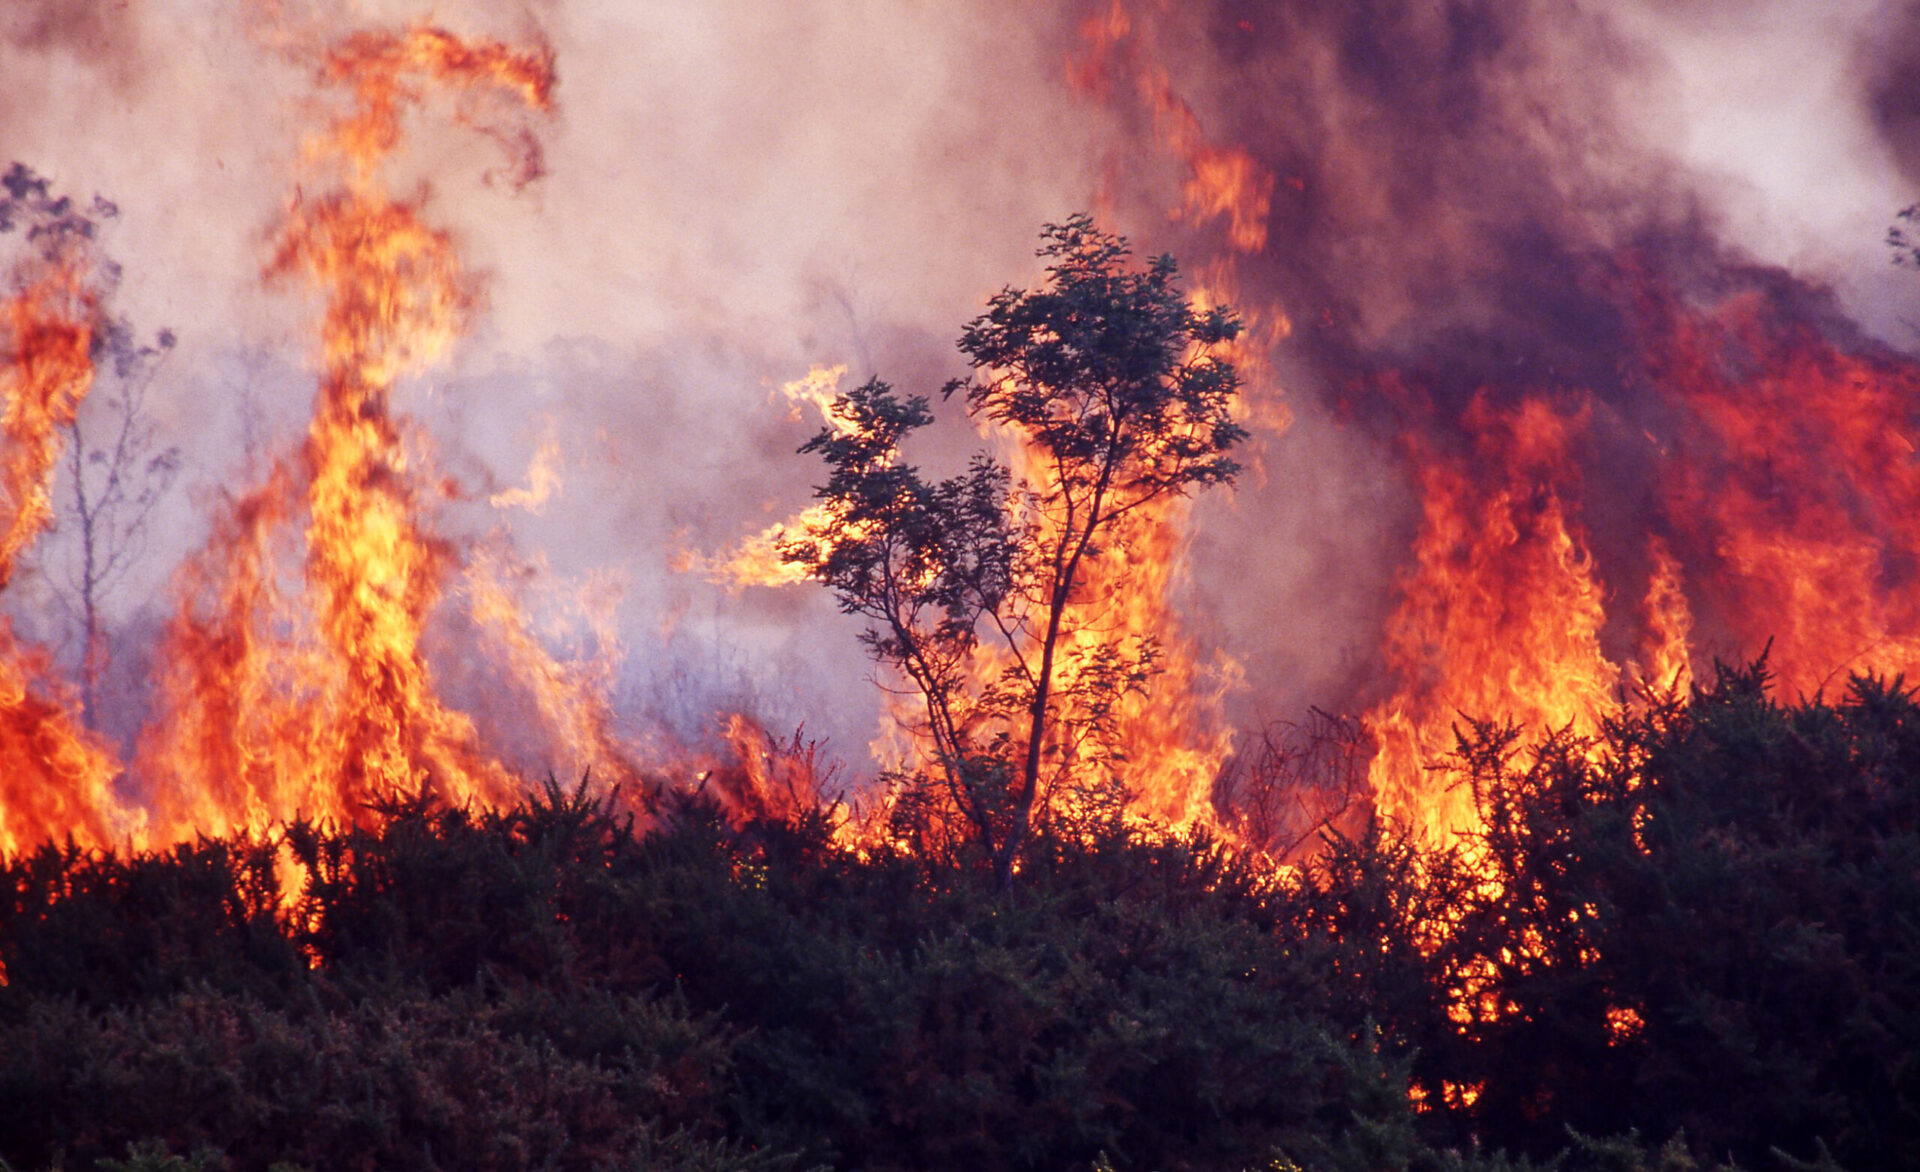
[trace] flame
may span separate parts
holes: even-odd
[[[1193,640],[1184,634],[1173,602],[1183,569],[1180,551],[1187,501],[1160,501],[1126,519],[1099,559],[1089,562],[1066,628],[1062,695],[1071,695],[1089,655],[1102,645],[1134,648],[1151,639],[1155,649],[1155,671],[1140,690],[1123,693],[1115,708],[1106,750],[1114,756],[1120,778],[1129,791],[1128,814],[1168,828],[1215,824],[1210,798],[1214,784],[1232,750],[1232,732],[1224,718],[1223,697],[1237,679],[1237,663],[1225,655],[1209,664]],[[1086,723],[1088,714],[1069,709],[1061,714],[1067,722]]]
[[[560,449],[549,419],[548,432],[537,450],[527,473],[527,484],[492,494],[489,498],[490,505],[497,509],[519,508],[536,515],[541,513],[546,503],[561,486],[558,468]]]
[[[276,571],[282,526],[294,506],[289,469],[276,465],[266,482],[219,512],[206,547],[177,571],[173,587],[182,600],[164,634],[160,686],[164,717],[144,732],[137,757],[138,773],[154,782],[155,832],[160,841],[266,826],[272,820],[305,812],[337,818],[343,812],[325,799],[327,779],[308,770],[313,706],[321,699],[311,681],[324,677],[328,665],[309,642],[295,639],[300,620]]]
[[[563,663],[554,658],[531,629],[514,585],[535,578],[541,566],[516,558],[501,542],[477,552],[463,585],[472,618],[501,652],[499,668],[513,687],[528,694],[534,707],[533,726],[547,733],[544,748],[550,762],[566,761],[569,776],[592,776],[603,785],[621,787],[637,798],[647,784],[637,751],[616,733],[611,694],[621,646],[613,621],[613,592],[588,590],[579,601],[596,653]]]
[[[834,412],[832,406],[848,368],[844,363],[831,366],[814,365],[804,376],[782,384],[779,391],[789,402],[789,421],[800,422],[806,417],[805,407],[811,406],[823,422],[844,434],[851,434],[852,424]]]
[[[1221,651],[1208,659],[1183,629],[1173,601],[1182,575],[1183,535],[1191,521],[1189,503],[1170,500],[1137,514],[1104,559],[1090,569],[1072,641],[1081,645],[1108,639],[1131,647],[1150,639],[1158,649],[1158,672],[1143,691],[1125,695],[1117,707],[1113,748],[1133,795],[1129,813],[1171,827],[1202,825],[1231,832],[1212,807],[1212,793],[1232,752],[1232,732],[1224,717],[1224,700],[1240,678],[1239,662]],[[1195,225],[1223,221],[1227,248],[1200,271],[1189,297],[1197,310],[1230,303],[1240,310],[1244,331],[1221,355],[1234,363],[1249,391],[1235,403],[1238,421],[1269,437],[1287,429],[1291,416],[1266,367],[1266,354],[1291,332],[1291,323],[1279,307],[1244,305],[1238,295],[1236,257],[1261,252],[1267,245],[1275,178],[1248,151],[1210,139],[1193,107],[1176,89],[1170,72],[1155,59],[1157,28],[1151,9],[1137,19],[1124,0],[1114,0],[1080,25],[1081,53],[1065,62],[1069,84],[1093,97],[1110,101],[1118,84],[1145,105],[1159,149],[1183,162],[1187,173],[1171,218]],[[1264,474],[1257,447],[1251,457],[1257,474]]]
[[[1452,843],[1480,827],[1471,789],[1433,767],[1452,750],[1455,725],[1464,716],[1514,719],[1534,731],[1567,727],[1589,733],[1619,680],[1619,671],[1602,652],[1603,599],[1584,535],[1565,503],[1576,492],[1569,446],[1585,423],[1585,408],[1564,414],[1536,397],[1504,410],[1483,395],[1475,398],[1464,421],[1472,449],[1455,455],[1426,450],[1418,436],[1406,440],[1419,470],[1424,512],[1411,566],[1400,581],[1401,604],[1385,630],[1385,657],[1401,684],[1365,718],[1379,748],[1369,771],[1379,813],[1440,843]]]
[[[682,571],[703,567],[714,581],[735,586],[791,586],[809,581],[804,571],[783,557],[781,547],[793,534],[826,532],[832,519],[825,504],[813,504],[787,520],[774,523],[740,542],[730,554],[718,559],[704,559],[693,553],[682,553],[675,566]],[[844,364],[829,366],[813,365],[806,374],[779,387],[789,406],[788,420],[798,422],[807,417],[809,406],[827,426],[848,434],[853,424],[833,411],[832,406],[848,367]]]
[[[1707,567],[1705,592],[1743,647],[1753,651],[1770,644],[1769,664],[1782,688],[1808,695],[1855,670],[1914,674],[1920,667],[1920,596],[1914,589],[1920,545],[1920,477],[1913,404],[1920,400],[1920,366],[1866,353],[1845,353],[1810,323],[1786,321],[1757,294],[1738,295],[1710,312],[1685,306],[1669,295],[1647,287],[1640,296],[1655,384],[1686,414],[1662,488],[1666,513],[1675,532]]]
[[[1152,28],[1135,22],[1122,0],[1113,0],[1109,8],[1084,20],[1079,31],[1085,52],[1066,61],[1068,81],[1082,91],[1100,98],[1110,98],[1116,72],[1129,73],[1137,97],[1147,106],[1159,143],[1184,162],[1187,172],[1174,218],[1196,224],[1224,218],[1230,247],[1238,253],[1254,254],[1265,248],[1276,180],[1248,151],[1209,139],[1191,105],[1178,93],[1169,71],[1151,56]]]
[[[316,83],[341,99],[341,111],[305,143],[300,184],[274,237],[268,279],[312,290],[319,309],[318,379],[304,440],[218,510],[206,549],[181,568],[160,670],[162,716],[142,738],[135,778],[152,792],[154,839],[263,826],[298,813],[351,822],[382,797],[429,787],[452,801],[509,801],[520,784],[443,694],[425,650],[433,617],[458,604],[520,687],[545,750],[604,780],[646,785],[648,755],[618,736],[610,697],[618,642],[601,616],[585,660],[557,660],[527,615],[521,586],[536,569],[503,547],[465,551],[433,528],[437,486],[392,399],[396,384],[439,363],[458,339],[477,293],[447,233],[429,222],[427,193],[388,191],[412,112],[449,94],[453,121],[521,149],[517,176],[538,174],[537,143],[496,132],[490,109],[549,110],[556,76],[550,49],[465,39],[426,24],[356,33],[309,54]],[[1580,466],[1592,409],[1570,392],[1489,387],[1456,419],[1419,415],[1401,444],[1423,511],[1381,647],[1389,677],[1364,709],[1376,752],[1368,773],[1380,812],[1444,843],[1477,829],[1471,796],[1444,764],[1463,714],[1588,733],[1632,680],[1683,690],[1706,650],[1749,656],[1767,645],[1782,687],[1813,694],[1850,670],[1920,673],[1919,367],[1787,312],[1785,299],[1748,291],[1703,308],[1649,277],[1624,290],[1641,352],[1625,364],[1668,415],[1669,440],[1648,439],[1649,501],[1629,535],[1594,533]],[[1166,826],[1215,822],[1210,792],[1231,748],[1223,702],[1238,669],[1187,632],[1176,609],[1191,506],[1174,500],[1140,512],[1080,586],[1065,651],[1069,679],[1100,645],[1158,645],[1158,675],[1119,702],[1101,750],[1135,791],[1133,814]],[[1262,360],[1291,330],[1280,306],[1243,301],[1237,268],[1273,240],[1275,178],[1252,153],[1223,140],[1157,57],[1168,5],[1110,0],[1084,22],[1067,77],[1082,93],[1131,106],[1180,175],[1162,210],[1218,253],[1196,268],[1195,305],[1240,304],[1249,327],[1231,355],[1251,386],[1245,423],[1268,436],[1286,427],[1286,404]],[[5,339],[0,586],[47,523],[59,431],[88,391],[96,300],[79,264],[45,266],[0,308]],[[67,833],[96,844],[141,828],[115,797],[113,754],[78,729],[46,655],[0,628],[0,756],[14,772],[0,793],[0,851]],[[780,777],[782,747],[746,722],[729,725],[741,809],[774,810],[805,785]],[[701,565],[728,582],[779,585],[801,580],[778,551],[785,535],[826,521],[818,505]],[[538,510],[558,487],[558,445],[548,437],[519,485],[491,495],[494,507]],[[818,367],[780,389],[791,412],[827,419],[846,367]],[[982,655],[973,685],[991,687],[1005,663]]]
[[[0,466],[0,490],[5,492],[6,523],[0,530],[0,588],[9,582],[19,554],[51,524],[50,484],[59,444],[59,430],[72,422],[92,382],[92,320],[97,310],[77,261],[52,261],[0,310],[9,346],[4,377],[5,412],[0,417],[0,436],[5,442],[5,461]]]
[[[1681,568],[1665,541],[1656,534],[1649,539],[1648,547],[1652,570],[1644,603],[1646,631],[1643,647],[1644,681],[1655,688],[1684,694],[1693,681],[1691,643],[1693,621],[1691,610],[1684,588]]]
[[[405,426],[389,404],[394,381],[439,359],[456,338],[472,296],[447,234],[424,223],[420,198],[395,200],[378,183],[379,166],[402,145],[402,110],[427,99],[427,83],[465,93],[501,91],[538,111],[548,108],[553,80],[551,53],[492,43],[469,44],[440,29],[420,24],[401,32],[358,32],[324,52],[318,79],[350,93],[349,110],[307,145],[308,164],[337,170],[339,183],[323,195],[292,200],[267,272],[270,279],[302,278],[322,294],[320,381],[308,434],[296,458],[277,461],[265,483],[226,510],[202,555],[188,564],[176,585],[184,601],[166,639],[165,716],[143,744],[143,771],[161,784],[158,801],[169,831],[264,824],[301,814],[341,822],[361,821],[379,800],[430,789],[453,803],[505,801],[516,789],[504,766],[481,752],[472,720],[441,701],[422,646],[423,627],[460,566],[457,553],[425,525],[426,481],[405,450]],[[299,605],[294,604],[280,557],[280,528],[304,519]],[[513,625],[488,612],[521,670],[531,655]],[[474,594],[484,605],[498,600],[482,586]]]
[[[743,713],[729,713],[724,720],[724,737],[731,759],[714,767],[705,775],[735,820],[788,820],[806,811],[822,809],[830,799],[823,789],[831,777],[817,760],[816,747],[796,732],[789,742],[781,743],[770,737],[762,725]],[[859,831],[836,806],[829,810],[837,839],[844,845],[857,845]]]
[[[1101,728],[1095,735],[1064,732],[1047,750],[1056,781],[1041,798],[1049,813],[1069,813],[1085,792],[1080,785],[1111,766],[1129,792],[1128,815],[1168,828],[1216,824],[1210,796],[1232,749],[1232,733],[1223,716],[1224,696],[1238,679],[1238,664],[1223,653],[1208,660],[1180,626],[1173,600],[1179,583],[1187,502],[1169,499],[1138,511],[1103,545],[1103,556],[1089,563],[1075,592],[1057,663],[1058,730]],[[1168,71],[1146,60],[1127,8],[1118,0],[1082,25],[1085,55],[1066,62],[1072,84],[1098,97],[1109,94],[1115,74],[1125,71],[1150,110],[1161,146],[1184,161],[1189,172],[1174,216],[1195,223],[1224,218],[1231,248],[1245,254],[1265,248],[1273,179],[1247,152],[1208,141],[1192,108],[1175,92]],[[737,584],[786,585],[806,580],[798,568],[780,557],[781,544],[794,532],[821,532],[832,519],[821,504],[754,534],[708,569],[719,580]],[[1135,653],[1152,647],[1155,671],[1142,688],[1126,691],[1102,718],[1074,706],[1085,673],[1098,670],[1103,647]],[[872,746],[874,757],[890,770],[936,768],[931,749],[904,732],[918,725],[910,688],[889,688],[887,702],[894,719]],[[830,426],[842,426],[830,406],[846,367],[817,367],[781,388],[797,417],[810,404]],[[1244,370],[1257,372],[1265,348],[1291,330],[1284,313],[1257,314],[1228,357]],[[968,665],[965,686],[974,696],[990,693],[1012,666],[1012,650],[988,641],[978,646]],[[1235,285],[1230,264],[1211,267],[1191,296],[1197,309],[1217,304]],[[1008,437],[988,432],[1018,482],[1035,471],[1033,456]],[[1288,424],[1283,404],[1257,422],[1276,433]],[[1044,520],[1035,541],[1048,541]]]

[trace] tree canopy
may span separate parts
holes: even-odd
[[[1232,416],[1241,378],[1225,351],[1241,328],[1231,308],[1196,308],[1180,290],[1176,262],[1164,255],[1134,266],[1128,243],[1080,215],[1041,231],[1047,281],[1037,290],[1003,289],[963,331],[957,345],[973,371],[942,390],[1012,440],[1020,468],[978,453],[963,474],[932,481],[901,454],[906,438],[935,419],[926,396],[902,396],[877,377],[835,400],[829,424],[800,450],[820,455],[829,469],[815,520],[783,544],[783,556],[834,591],[843,611],[869,620],[863,640],[875,660],[905,676],[922,701],[932,773],[907,777],[907,812],[944,806],[1007,883],[1031,830],[1059,808],[1111,809],[1123,785],[1107,735],[1116,699],[1152,676],[1157,650],[1150,637],[1101,630],[1076,593],[1092,564],[1129,539],[1129,530],[1157,501],[1232,480],[1239,469],[1228,453],[1246,434]]]

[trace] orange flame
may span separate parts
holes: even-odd
[[[560,448],[557,439],[552,436],[550,420],[548,434],[537,450],[527,472],[527,483],[494,493],[489,498],[489,503],[496,509],[520,508],[537,516],[562,485],[557,466],[560,458]]]
[[[1462,716],[1511,718],[1530,728],[1591,731],[1620,677],[1600,649],[1603,601],[1583,534],[1568,514],[1571,439],[1584,425],[1584,410],[1564,415],[1536,398],[1504,411],[1480,395],[1466,413],[1473,450],[1452,457],[1415,448],[1425,512],[1414,548],[1414,565],[1401,582],[1402,604],[1387,626],[1385,656],[1401,682],[1396,693],[1371,711],[1366,721],[1379,746],[1369,772],[1379,813],[1442,843],[1451,843],[1480,825],[1469,788],[1431,768],[1453,749],[1453,729]]]
[[[1680,569],[1666,542],[1656,535],[1648,540],[1652,571],[1645,599],[1646,635],[1643,641],[1643,676],[1646,683],[1657,689],[1684,694],[1692,682],[1691,640],[1693,620]]]
[[[59,443],[59,430],[72,422],[92,382],[92,320],[97,309],[75,263],[54,262],[0,308],[0,317],[10,344],[4,376],[5,413],[0,416],[0,435],[6,447],[4,464],[0,464],[0,490],[5,492],[6,523],[0,530],[0,588],[10,581],[17,557],[51,523],[50,483]]]
[[[1238,679],[1238,664],[1226,656],[1209,665],[1192,639],[1183,634],[1173,601],[1182,570],[1179,545],[1188,502],[1175,500],[1157,504],[1130,519],[1130,532],[1107,549],[1103,558],[1091,564],[1070,645],[1089,650],[1099,642],[1117,640],[1123,647],[1151,637],[1157,645],[1156,673],[1141,690],[1122,695],[1115,711],[1113,740],[1122,761],[1121,774],[1131,793],[1128,812],[1166,827],[1184,828],[1216,822],[1210,801],[1214,784],[1232,751],[1232,732],[1221,709],[1226,692]]]
[[[675,568],[685,571],[702,565],[714,580],[729,585],[787,586],[807,582],[805,572],[782,556],[781,547],[793,534],[823,532],[831,520],[826,506],[818,503],[743,540],[728,556],[711,560],[692,553],[681,554]],[[800,421],[810,406],[828,426],[844,432],[852,426],[849,421],[835,414],[831,408],[847,369],[844,363],[829,367],[813,366],[806,374],[779,387],[789,405],[789,420]]]
[[[1257,253],[1266,246],[1275,182],[1273,175],[1245,150],[1208,139],[1192,106],[1177,92],[1168,69],[1149,58],[1151,28],[1137,27],[1122,0],[1113,0],[1109,9],[1086,20],[1080,28],[1085,54],[1066,62],[1069,82],[1089,95],[1108,96],[1115,71],[1129,72],[1137,95],[1146,105],[1161,143],[1186,164],[1188,174],[1182,186],[1182,202],[1174,217],[1195,224],[1218,218],[1226,219],[1230,247],[1240,253]]]
[[[1175,500],[1140,514],[1086,583],[1080,640],[1118,639],[1124,646],[1149,638],[1158,644],[1160,670],[1143,693],[1128,694],[1118,706],[1115,741],[1134,792],[1131,812],[1168,826],[1219,825],[1210,795],[1232,751],[1232,735],[1222,713],[1225,696],[1238,679],[1239,665],[1223,653],[1210,665],[1182,627],[1173,602],[1189,507]],[[1275,179],[1248,151],[1210,139],[1192,105],[1177,91],[1169,71],[1153,58],[1157,28],[1151,9],[1137,17],[1122,0],[1114,1],[1081,24],[1082,53],[1065,63],[1069,83],[1092,96],[1108,99],[1119,81],[1145,106],[1160,147],[1185,165],[1187,173],[1173,218],[1193,224],[1224,220],[1227,250],[1203,270],[1191,298],[1198,309],[1238,301],[1234,257],[1266,248]],[[1269,348],[1289,334],[1292,325],[1278,308],[1239,306],[1245,329],[1226,352],[1250,388],[1272,386],[1264,362]],[[1278,435],[1291,423],[1281,395],[1241,395],[1235,413],[1265,435]]]
[[[1808,695],[1851,671],[1920,672],[1920,596],[1914,589],[1920,552],[1920,436],[1911,411],[1920,397],[1920,369],[1909,363],[1844,352],[1809,324],[1782,321],[1758,295],[1738,296],[1711,313],[1688,308],[1653,290],[1641,290],[1656,384],[1687,414],[1662,491],[1671,525],[1710,568],[1703,585],[1746,649],[1771,644],[1769,663],[1783,688]]]
[[[440,701],[421,644],[423,627],[459,562],[453,550],[424,527],[422,477],[411,465],[389,400],[394,380],[439,358],[457,335],[471,297],[446,234],[423,223],[419,203],[393,200],[375,182],[380,164],[401,145],[401,110],[425,99],[422,81],[471,91],[502,90],[537,110],[549,107],[553,75],[551,54],[490,43],[470,45],[439,28],[417,26],[399,33],[359,32],[325,53],[319,79],[352,93],[351,110],[308,145],[310,160],[346,167],[340,187],[318,198],[295,197],[268,276],[303,276],[323,293],[322,372],[312,420],[298,462],[279,461],[264,486],[238,501],[217,526],[208,550],[181,575],[182,609],[169,632],[168,715],[143,748],[169,828],[250,825],[302,814],[344,822],[364,819],[369,803],[430,787],[451,802],[504,800],[514,789],[506,770],[479,750],[472,720]],[[304,513],[304,599],[313,630],[287,604],[277,567],[275,529]],[[208,593],[216,597],[210,614],[195,608]]]
[[[462,587],[473,619],[501,652],[499,667],[513,687],[528,694],[534,708],[532,725],[546,732],[548,762],[565,762],[569,777],[590,776],[602,785],[622,787],[635,797],[647,787],[641,764],[633,748],[616,733],[611,697],[614,669],[620,648],[607,595],[582,598],[596,654],[569,662],[557,662],[533,631],[513,587],[533,576],[538,566],[515,559],[506,548],[483,548],[473,559]]]

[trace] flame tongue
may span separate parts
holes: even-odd
[[[6,303],[2,312],[10,349],[4,376],[5,409],[0,421],[6,447],[4,464],[0,466],[0,487],[4,487],[6,514],[0,532],[0,588],[10,581],[17,555],[46,529],[52,519],[49,488],[58,446],[58,430],[71,423],[92,382],[91,323],[96,308],[76,264],[55,262]]]
[[[160,784],[153,795],[157,839],[169,842],[195,833],[222,834],[300,812],[336,818],[341,812],[317,798],[308,771],[315,760],[310,722],[319,702],[301,682],[325,678],[325,664],[288,634],[295,624],[275,571],[278,532],[292,514],[291,473],[276,465],[264,483],[223,511],[204,550],[180,568],[174,586],[185,601],[169,623],[163,642],[165,673],[161,681],[164,718],[148,729],[140,746],[138,773]],[[204,609],[193,602],[210,598]]]
[[[1736,296],[1712,312],[1697,311],[1656,290],[1641,291],[1653,378],[1688,418],[1663,487],[1664,505],[1676,535],[1712,572],[1702,578],[1703,596],[1746,649],[1770,645],[1769,664],[1787,690],[1809,695],[1851,671],[1913,672],[1920,667],[1920,601],[1913,590],[1920,544],[1920,462],[1916,460],[1915,402],[1920,402],[1920,371],[1911,364],[1843,352],[1809,324],[1783,320],[1756,294]]]
[[[147,749],[156,774],[165,780],[171,832],[304,815],[358,821],[370,802],[431,787],[453,802],[504,800],[513,788],[505,768],[479,750],[472,721],[440,701],[422,646],[423,629],[457,565],[456,555],[424,523],[419,472],[409,466],[403,431],[389,404],[394,380],[438,360],[457,336],[470,296],[448,235],[423,223],[418,204],[392,199],[377,183],[380,165],[402,142],[401,114],[426,96],[427,84],[466,92],[498,90],[538,110],[548,107],[553,79],[551,54],[492,43],[469,44],[440,29],[420,25],[406,31],[357,33],[326,53],[319,78],[352,94],[352,108],[309,144],[310,160],[343,169],[339,187],[319,198],[294,200],[268,276],[305,278],[323,294],[321,378],[308,434],[297,465],[283,461],[221,524],[202,559],[181,581],[188,598],[212,592],[219,600],[208,615],[184,606],[169,639],[171,715]],[[305,511],[304,585],[310,631],[284,600],[273,532]]]
[[[328,199],[312,209],[295,208],[275,270],[300,267],[328,293],[323,330],[326,367],[304,454],[307,474],[307,580],[323,641],[337,665],[324,707],[333,717],[322,739],[341,769],[342,801],[350,809],[376,797],[419,789],[432,775],[465,798],[475,790],[471,727],[437,703],[419,643],[427,613],[440,594],[450,553],[424,534],[398,428],[389,412],[390,383],[407,368],[436,358],[454,335],[456,309],[463,301],[451,248],[444,236],[423,227],[411,209],[365,193]]]
[[[1563,415],[1536,398],[1502,410],[1481,395],[1464,419],[1473,439],[1472,452],[1449,458],[1409,439],[1420,475],[1425,514],[1414,550],[1415,564],[1401,580],[1402,603],[1387,630],[1386,656],[1402,682],[1396,694],[1373,710],[1366,721],[1379,746],[1369,774],[1380,813],[1439,842],[1449,842],[1479,827],[1470,790],[1428,770],[1453,749],[1453,728],[1462,717],[1512,718],[1531,730],[1593,727],[1620,675],[1602,653],[1599,634],[1606,615],[1585,538],[1566,511],[1572,471],[1569,443],[1583,425],[1583,414]]]

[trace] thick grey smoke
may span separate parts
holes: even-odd
[[[1909,17],[1884,4],[1381,3],[1129,6],[1133,49],[1162,65],[1212,143],[1246,150],[1274,180],[1266,246],[1233,262],[1242,303],[1287,315],[1294,332],[1276,351],[1296,425],[1270,443],[1258,477],[1200,532],[1195,558],[1232,569],[1198,576],[1199,613],[1222,616],[1224,640],[1245,658],[1256,704],[1351,703],[1378,682],[1379,631],[1418,516],[1397,441],[1416,432],[1430,451],[1465,443],[1455,430],[1473,397],[1541,396],[1593,417],[1581,440],[1584,523],[1621,573],[1615,596],[1644,569],[1637,551],[1655,509],[1652,468],[1675,421],[1650,397],[1623,288],[1632,265],[1647,266],[1684,288],[1720,294],[1744,281],[1845,333],[1836,305],[1898,346],[1914,340],[1901,312],[1913,296],[1891,269],[1880,238],[1911,187],[1898,170],[1902,103],[1916,83],[1892,30]],[[1150,207],[1181,204],[1165,167],[1123,169],[1119,200],[1146,223]],[[1226,253],[1227,223],[1190,218],[1155,235],[1186,258]],[[1139,140],[1153,121],[1147,98],[1129,97],[1124,80],[1112,87]]]
[[[116,613],[129,622],[198,537],[197,510],[245,483],[248,461],[298,431],[311,394],[312,304],[295,289],[263,291],[259,275],[276,221],[301,178],[300,145],[330,108],[304,56],[276,33],[431,18],[467,35],[546,39],[558,59],[557,112],[529,123],[542,142],[546,177],[518,187],[496,143],[452,118],[458,103],[428,101],[391,183],[427,193],[427,218],[451,228],[487,296],[454,360],[401,391],[470,501],[448,505],[446,525],[479,536],[497,522],[477,501],[522,481],[543,441],[558,444],[560,491],[538,511],[508,514],[513,541],[557,582],[618,579],[628,659],[624,703],[684,729],[717,705],[747,704],[777,728],[802,721],[858,763],[878,707],[851,630],[819,590],[729,589],[673,567],[683,553],[715,553],[804,504],[817,470],[793,452],[815,423],[791,419],[776,387],[823,364],[929,391],[959,370],[951,339],[994,288],[1033,282],[1036,228],[1085,207],[1101,211],[1146,252],[1173,251],[1191,273],[1230,251],[1222,221],[1176,216],[1185,166],[1123,81],[1103,99],[1069,83],[1083,21],[1108,14],[1112,0],[1058,4],[557,0],[524,7],[383,0],[346,6],[146,0],[121,5],[27,1],[0,12],[0,155],[29,163],[74,195],[106,194],[124,211],[106,245],[126,271],[116,306],[140,327],[179,333],[154,399],[192,480]],[[1880,233],[1920,186],[1920,112],[1909,7],[1858,0],[1774,0],[1758,4],[1407,2],[1128,4],[1137,52],[1150,53],[1209,141],[1249,152],[1275,181],[1265,247],[1236,265],[1242,297],[1293,322],[1259,395],[1286,398],[1293,427],[1261,436],[1241,492],[1198,509],[1187,592],[1197,638],[1235,651],[1249,678],[1236,715],[1250,721],[1351,700],[1367,675],[1414,515],[1392,455],[1393,405],[1360,388],[1368,372],[1409,367],[1442,403],[1489,384],[1617,390],[1618,312],[1591,282],[1596,255],[1656,239],[1784,266],[1837,285],[1848,311],[1901,344],[1907,289],[1886,275]]]

